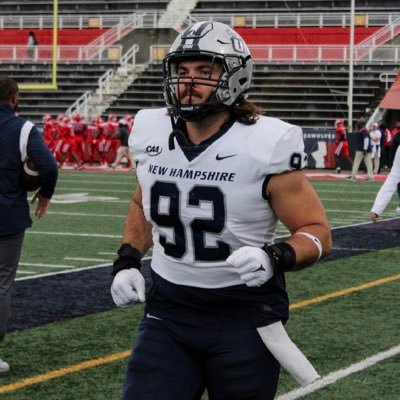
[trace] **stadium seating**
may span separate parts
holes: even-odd
[[[265,1],[248,1],[244,0],[240,1],[222,0],[200,0],[197,4],[195,11],[197,13],[203,13],[207,14],[212,13],[280,13],[329,12],[350,12],[350,0],[289,0],[283,1],[279,0]],[[355,0],[355,6],[357,10],[362,10],[363,13],[370,11],[379,11],[386,12],[390,10],[398,11],[398,0]]]
[[[260,59],[255,66],[254,83],[249,99],[261,106],[266,113],[300,125],[305,128],[322,127],[331,127],[334,121],[339,117],[343,118],[347,113],[348,65],[337,63],[313,62],[289,64],[289,61],[268,64]],[[110,67],[116,67],[113,63],[82,65],[73,64],[59,64],[59,91],[23,92],[21,103],[21,113],[38,123],[42,114],[48,112],[54,114],[63,112],[87,90],[96,90],[98,78]],[[214,13],[237,14],[264,13],[290,13],[294,16],[301,13],[342,12],[349,13],[349,1],[337,0],[237,1],[217,0],[199,0],[194,10],[194,15],[206,15],[210,17]],[[323,28],[290,26],[283,28],[260,28],[252,29],[244,27],[237,29],[250,44],[277,44],[328,43],[345,44],[349,30],[346,26]],[[162,93],[162,71],[158,62],[150,64],[136,81],[129,87],[127,91],[114,101],[104,114],[114,113],[120,115],[127,113],[136,113],[139,109],[149,107],[160,107],[164,105]],[[395,66],[372,62],[355,66],[353,107],[354,119],[365,112],[367,108],[374,109],[384,94],[384,84],[378,80],[381,72],[394,72]],[[61,14],[115,14],[145,10],[151,12],[158,12],[166,8],[170,1],[84,0],[59,0],[59,10]],[[24,0],[3,0],[2,5],[3,14],[14,13],[16,6],[19,14],[43,14],[52,12],[52,0],[38,0],[34,2],[28,2]],[[19,70],[15,65],[12,74],[21,82],[32,82],[32,72],[35,67],[36,77],[33,82],[41,81],[41,76],[49,76],[49,65],[38,63],[35,65],[23,64]],[[366,13],[374,11],[398,12],[397,0],[356,0],[356,8]],[[369,26],[357,28],[356,43],[362,40],[378,28]],[[147,51],[143,43],[139,43],[142,53]],[[0,68],[7,68],[5,63]]]
[[[58,90],[37,90],[33,91],[29,90],[21,90],[19,109],[19,113],[23,116],[40,125],[42,121],[42,116],[48,113],[54,116],[62,113],[83,94],[87,91],[94,91],[98,86],[98,79],[110,68],[114,68],[116,63],[110,62],[92,62],[88,63],[64,63],[58,65]],[[0,63],[0,73],[5,73],[17,80],[19,84],[30,83],[45,83],[51,81],[51,64],[47,63],[24,63],[18,64]]]
[[[256,64],[253,81],[253,86],[248,99],[261,107],[265,113],[299,125],[305,128],[331,128],[338,117],[343,117],[347,111],[348,66],[339,64],[335,65],[324,65],[310,64],[306,65],[262,64]],[[120,114],[129,113],[135,113],[142,108],[165,106],[162,94],[162,73],[160,64],[152,63],[136,82],[129,87],[127,91],[114,102],[105,114],[112,113]],[[383,70],[393,71],[393,66],[371,65],[355,65],[353,108],[355,118],[365,114],[367,108],[375,108],[384,94],[382,84],[378,79]]]
[[[154,11],[166,8],[170,0],[143,0],[139,1],[125,0],[59,0],[58,3],[59,14],[66,14],[76,13],[85,14],[89,13],[102,14],[110,13],[119,14],[136,12],[139,10],[152,10]],[[1,11],[3,15],[8,14],[48,14],[53,12],[53,0],[36,0],[32,1],[22,0],[1,0]]]

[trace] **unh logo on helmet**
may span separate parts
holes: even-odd
[[[243,41],[243,40],[240,39],[236,37],[233,37],[231,38],[232,42],[232,46],[234,50],[240,53],[244,53],[246,49],[246,47]]]

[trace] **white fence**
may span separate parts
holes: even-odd
[[[250,45],[249,49],[253,59],[257,63],[329,63],[348,64],[350,60],[350,46],[336,45]],[[359,64],[366,63],[373,63],[378,62],[384,64],[393,64],[398,65],[400,62],[400,46],[392,45],[376,47],[371,45],[367,47],[365,46],[359,51],[356,47],[354,50],[354,62]],[[166,54],[171,45],[159,45],[157,46],[150,46],[156,49],[154,51],[151,47],[150,56],[162,53]],[[152,58],[151,57],[150,62],[158,62],[161,60]],[[163,51],[157,50],[162,49]]]
[[[226,23],[232,26],[237,26],[238,21],[246,26],[251,28],[260,27],[305,27],[309,26],[318,27],[327,27],[331,26],[340,27],[350,26],[350,13],[312,13],[290,14],[257,13],[251,14],[246,13],[240,14],[217,14],[192,13],[190,16],[193,20],[212,20]],[[82,29],[92,27],[95,22],[95,27],[102,28],[106,28],[113,27],[121,22],[126,18],[126,14],[118,15],[107,15],[103,14],[81,15],[59,15],[58,20],[58,26],[60,29],[67,28],[73,28]],[[53,20],[52,15],[40,15],[36,16],[16,15],[4,15],[0,17],[0,29],[8,28],[21,29],[41,29],[53,27]],[[359,14],[364,26],[385,26],[391,24],[396,18],[400,17],[400,13],[388,13],[370,12],[363,14]],[[156,28],[158,19],[163,12],[155,12],[147,11],[143,13],[144,18],[143,23],[143,27],[148,28]]]
[[[245,27],[249,28],[264,27],[350,27],[351,17],[350,13],[319,13],[283,14],[264,14],[260,13],[254,14],[209,14],[191,13],[191,18],[201,21],[206,20],[221,22],[234,27]],[[400,16],[400,13],[371,13],[360,14],[355,16],[358,20],[359,26],[369,27],[370,26],[385,26],[391,24],[394,20]]]
[[[122,50],[122,45],[104,46],[93,46],[89,48],[87,46],[65,45],[59,45],[56,50],[57,52],[57,60],[61,62],[76,61],[113,61],[120,62]],[[41,62],[53,60],[53,45],[40,45],[36,47],[33,58],[30,58],[28,54],[28,50],[26,45],[15,45],[13,46],[0,46],[0,60],[3,62],[10,62],[39,61]]]

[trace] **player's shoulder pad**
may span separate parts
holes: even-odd
[[[260,117],[256,124],[252,125],[256,131],[255,135],[249,135],[249,146],[253,155],[259,160],[263,161],[267,165],[267,174],[276,174],[299,169],[304,169],[307,164],[307,156],[304,150],[304,145],[302,129],[298,126],[287,123],[277,118],[265,117]]]
[[[167,144],[169,135],[172,130],[170,118],[166,108],[160,108],[158,109],[148,109],[140,110],[135,117],[135,121],[129,138],[129,146],[131,150],[135,155],[144,150],[144,147],[151,145],[158,146],[163,143]]]

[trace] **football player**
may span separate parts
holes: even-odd
[[[86,161],[87,149],[86,150],[87,134],[87,124],[82,118],[81,113],[77,113],[73,116],[73,120],[72,124],[74,133],[75,149],[78,156],[82,161]]]
[[[269,400],[274,398],[277,389],[281,360],[296,362],[283,326],[288,318],[289,301],[285,286],[285,273],[313,265],[331,250],[331,236],[328,222],[321,202],[302,171],[307,163],[301,129],[275,118],[262,116],[259,108],[246,100],[251,83],[253,63],[248,47],[240,36],[229,26],[215,22],[200,22],[188,28],[178,36],[163,62],[166,109],[141,110],[136,116],[134,128],[129,140],[130,148],[136,159],[138,183],[126,217],[122,243],[113,266],[112,296],[117,306],[146,301],[145,312],[126,372],[122,399],[199,400],[206,388],[210,399],[238,399]],[[152,246],[153,250],[151,265],[152,287],[146,295],[144,278],[140,271],[141,258]],[[274,234],[279,219],[292,233],[286,241],[274,243]],[[309,382],[319,377],[310,367]]]
[[[336,163],[336,173],[341,174],[340,159],[341,156],[347,159],[348,163],[353,167],[353,162],[350,156],[346,130],[343,120],[340,119],[335,121],[336,144],[334,152]]]

